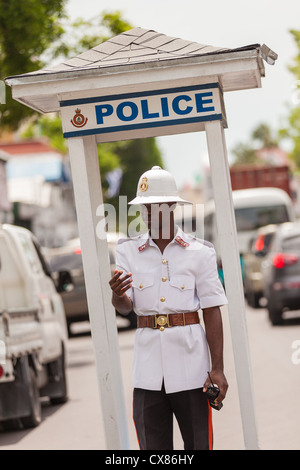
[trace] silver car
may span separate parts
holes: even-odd
[[[262,264],[263,284],[264,295],[267,300],[267,306],[271,323],[275,325],[282,323],[284,310],[300,310],[300,223],[287,223],[279,226],[273,238],[270,249]]]
[[[254,308],[258,308],[262,305],[260,303],[263,296],[263,286],[262,263],[270,248],[273,237],[276,232],[278,226],[273,224],[262,227],[258,229],[255,237],[250,242],[249,250],[243,255],[243,264],[244,284],[245,296],[249,305]]]

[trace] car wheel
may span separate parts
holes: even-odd
[[[72,338],[73,336],[72,330],[71,328],[72,322],[68,321],[67,322],[67,326],[68,338]]]
[[[56,379],[55,395],[49,397],[52,405],[65,404],[68,400],[68,390],[66,372],[66,367],[64,346],[62,350],[62,355],[52,364],[56,372],[55,381]]]
[[[257,309],[260,308],[260,303],[259,303],[261,296],[259,293],[251,291],[249,291],[247,295],[247,301],[250,307]]]
[[[282,312],[283,314],[282,308],[270,304],[268,307],[268,312],[270,320],[273,326],[282,324],[283,319],[282,318]]]
[[[37,427],[41,423],[42,419],[41,407],[39,391],[36,376],[34,370],[28,365],[28,373],[27,378],[28,382],[28,394],[29,400],[30,414],[27,416],[21,418],[21,422],[25,428],[30,428]]]
[[[20,419],[9,419],[11,420],[6,420],[2,422],[1,423],[2,427],[4,431],[14,431],[21,430],[22,428],[22,424]]]

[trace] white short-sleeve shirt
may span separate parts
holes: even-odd
[[[148,233],[132,239],[121,240],[117,247],[116,269],[132,273],[132,288],[127,291],[127,295],[132,299],[134,312],[139,315],[167,314],[198,311],[200,309],[227,304],[227,300],[217,272],[216,255],[213,245],[202,241],[184,233],[178,226],[175,237],[166,247],[163,254]],[[136,331],[133,367],[133,387],[160,391],[163,379],[166,391],[170,393],[202,387],[207,377],[207,373],[210,369],[209,353],[204,330],[200,324],[166,328],[162,331],[150,328],[140,328]]]

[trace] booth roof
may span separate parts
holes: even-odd
[[[31,77],[34,75],[42,75],[53,74],[71,71],[80,71],[126,65],[159,62],[164,60],[188,58],[192,56],[202,56],[259,49],[261,45],[255,44],[246,46],[235,49],[230,49],[222,47],[216,47],[168,36],[158,32],[138,27],[122,33],[79,55],[55,66],[51,66],[29,73],[7,78],[22,77]]]
[[[11,76],[5,79],[6,84],[12,87],[12,94],[14,99],[42,113],[55,112],[60,111],[60,101],[69,97],[76,98],[88,97],[92,94],[111,95],[117,90],[119,94],[132,90],[158,89],[173,86],[182,86],[188,82],[192,84],[204,83],[208,80],[215,80],[221,83],[223,92],[261,87],[261,77],[265,76],[264,60],[272,64],[278,56],[265,45],[254,44],[233,49],[205,45],[173,37],[151,30],[137,27],[116,36],[58,65],[46,66],[42,69],[28,73]],[[131,73],[129,81],[127,72]]]

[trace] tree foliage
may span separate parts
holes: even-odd
[[[253,164],[257,162],[257,157],[254,149],[250,144],[246,143],[238,143],[232,151],[232,152],[235,157],[235,159],[233,163],[234,166]]]
[[[290,71],[294,74],[297,79],[300,79],[300,31],[296,30],[290,30],[291,35],[292,35],[294,40],[296,44],[297,50],[298,48],[297,54],[294,59],[293,64],[289,67]]]
[[[295,79],[294,83],[293,96],[294,105],[290,109],[287,118],[286,126],[279,131],[280,137],[287,139],[291,142],[292,148],[290,153],[290,157],[294,162],[299,172],[300,168],[300,31],[294,30],[290,31],[294,39],[297,47],[298,52],[294,59],[293,64],[289,68],[293,75]]]
[[[65,22],[62,37],[49,48],[48,53],[50,60],[61,57],[65,59],[78,55],[98,45],[112,37],[128,30],[132,28],[129,22],[122,18],[122,15],[120,11],[116,11],[112,12],[104,12],[89,20],[78,18],[71,23]]]
[[[59,115],[55,114],[54,116],[49,117],[46,115],[40,116],[38,115],[35,119],[31,121],[22,133],[21,136],[24,139],[33,139],[38,138],[44,136],[48,138],[50,142],[52,147],[59,151],[60,153],[65,154],[68,152],[68,147],[66,139],[64,139],[62,129],[61,119]]]
[[[105,199],[106,190],[108,189],[107,174],[116,168],[120,168],[123,174],[119,193],[127,196],[129,200],[135,197],[137,181],[141,173],[149,169],[154,165],[163,166],[161,155],[155,138],[142,139],[99,144],[98,149],[102,185]],[[63,60],[81,53],[103,42],[111,37],[119,34],[132,28],[129,22],[123,19],[119,11],[105,12],[96,16],[90,21],[79,19],[72,23],[65,22],[59,36],[47,50],[43,57],[48,56],[48,61],[60,58]],[[60,115],[42,116],[37,115],[36,119],[30,123],[23,134],[23,138],[33,138],[39,136],[45,136],[49,138],[52,146],[62,153],[68,153],[67,141],[63,138]],[[108,199],[118,210],[118,197]]]
[[[238,143],[232,151],[235,157],[234,166],[241,165],[246,165],[253,164],[262,163],[261,159],[258,158],[257,153],[258,149],[266,148],[270,148],[278,145],[278,141],[277,137],[269,126],[265,123],[260,123],[252,132],[250,138],[250,142],[246,142]]]
[[[44,65],[41,56],[48,49],[52,42],[60,38],[63,33],[63,29],[58,20],[64,17],[64,6],[65,0],[0,0],[0,78],[2,81],[6,77],[30,72],[39,69]],[[6,128],[16,130],[21,122],[27,117],[33,114],[33,111],[17,102],[11,98],[11,92],[9,86],[6,89],[6,105],[1,105],[0,112],[1,122],[1,129]]]
[[[294,80],[292,93],[293,103],[288,112],[286,120],[285,126],[278,131],[277,136],[272,135],[269,131],[268,126],[262,125],[252,134],[252,139],[256,139],[259,138],[260,142],[266,147],[274,145],[283,140],[287,140],[290,142],[291,150],[289,154],[290,159],[295,163],[296,170],[300,171],[300,30],[291,30],[290,32],[295,42],[297,50],[297,53],[293,60],[293,62],[289,67],[290,72],[294,75]],[[251,152],[255,147],[253,141],[249,144],[239,144],[233,151],[236,158],[234,164],[237,164],[244,161],[253,162],[253,153]]]
[[[119,158],[120,164],[123,174],[120,190],[120,194],[128,196],[128,202],[136,196],[137,184],[140,175],[155,165],[163,166],[160,150],[158,146],[155,138],[149,138],[147,139],[142,139],[125,141],[118,143],[114,151]],[[101,149],[103,144],[100,144],[99,148],[100,156],[100,165],[101,163]],[[112,203],[116,203],[118,201],[111,201]]]
[[[278,145],[278,139],[277,137],[272,130],[267,124],[263,123],[256,127],[252,133],[252,138],[255,142],[256,140],[262,148],[271,148]]]

